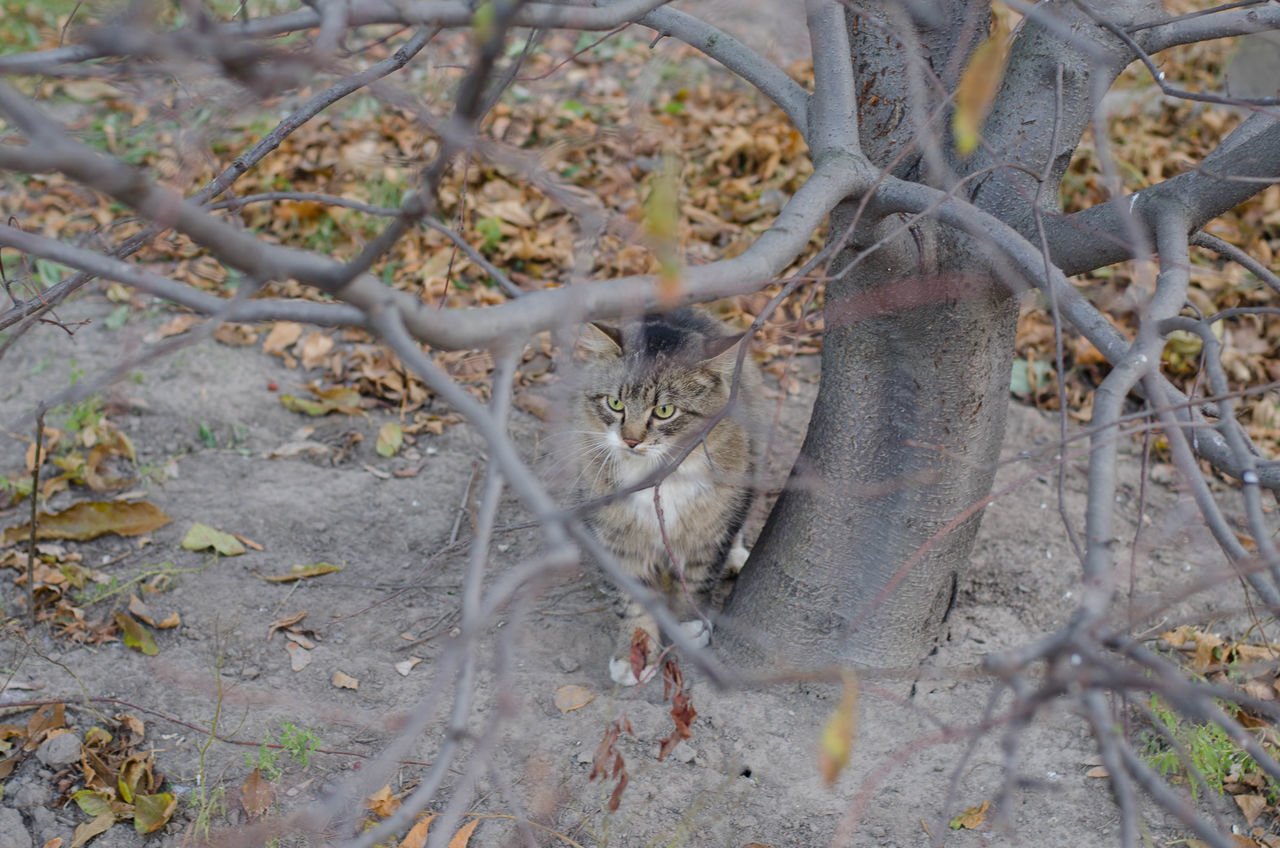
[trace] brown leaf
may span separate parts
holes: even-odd
[[[1109,770],[1104,766],[1099,765],[1091,768],[1085,773],[1085,776],[1091,778],[1106,778],[1110,776]]]
[[[260,552],[265,550],[264,546],[238,533],[233,533],[232,535],[243,544],[247,547]]]
[[[325,357],[334,349],[334,341],[332,337],[320,331],[315,331],[308,335],[299,348],[303,368],[309,370],[319,367],[325,363]]]
[[[48,704],[39,708],[28,721],[26,729],[27,741],[23,747],[27,750],[35,750],[48,736],[50,731],[65,728],[65,717],[64,704],[60,703]]]
[[[152,532],[170,522],[171,518],[149,502],[80,502],[58,513],[50,514],[41,512],[37,517],[37,539],[66,539],[85,541],[112,533],[124,536],[137,536]],[[6,528],[1,544],[7,545],[30,538],[30,529],[29,524]]]
[[[554,705],[560,710],[562,714],[582,708],[591,702],[595,697],[588,687],[574,684],[569,684],[559,687],[554,696]]]
[[[302,621],[308,614],[308,610],[303,610],[291,615],[280,618],[272,622],[269,628],[267,636],[268,639],[279,630],[291,627],[296,624]]]
[[[965,829],[972,830],[978,828],[983,822],[990,805],[990,801],[983,801],[981,805],[970,807],[950,821],[950,827],[954,830]]]
[[[108,811],[97,816],[91,821],[77,825],[74,832],[72,841],[69,848],[79,848],[84,845],[92,838],[103,833],[115,823],[115,816]]]
[[[270,807],[274,800],[274,792],[268,781],[264,780],[258,768],[254,768],[240,788],[240,802],[250,820],[256,819],[263,815]]]
[[[264,353],[284,358],[288,348],[292,346],[300,337],[303,329],[301,325],[293,322],[281,321],[274,325],[264,341],[262,349]]]
[[[332,686],[353,690],[358,690],[359,684],[358,680],[340,671],[335,671],[332,676],[331,680]]]
[[[229,346],[247,346],[257,344],[258,334],[251,325],[223,323],[213,331],[213,336],[216,341]]]
[[[154,335],[157,340],[185,333],[197,322],[197,315],[189,314],[181,314],[166,322],[155,329]]]
[[[153,615],[149,607],[134,594],[131,593],[128,608],[130,613],[143,622],[153,627],[157,626],[156,625]]]
[[[1248,825],[1252,826],[1255,820],[1265,809],[1267,805],[1266,798],[1258,794],[1248,794],[1246,795],[1236,795],[1232,796],[1244,815]]]
[[[401,805],[400,800],[394,796],[388,784],[384,784],[382,788],[367,798],[364,802],[364,807],[384,819],[394,813]]]
[[[433,812],[427,814],[416,822],[400,843],[399,848],[425,848],[430,824],[437,815]]]
[[[650,638],[644,630],[637,627],[633,633],[629,660],[633,676],[639,681],[644,681],[643,673],[648,664],[648,660],[650,649],[649,644]]]
[[[448,848],[466,848],[472,835],[476,829],[480,821],[479,819],[473,819],[457,831],[448,844]]]

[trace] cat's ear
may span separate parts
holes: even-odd
[[[593,322],[585,325],[579,339],[578,350],[588,357],[600,359],[616,359],[621,357],[623,350],[622,344],[623,340],[622,332],[617,328],[607,325]]]
[[[746,332],[734,335],[717,337],[705,340],[703,344],[703,362],[722,364],[726,362],[731,365],[737,354],[731,350],[745,337]]]

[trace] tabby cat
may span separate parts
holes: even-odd
[[[579,348],[581,366],[573,389],[574,415],[570,454],[576,462],[576,495],[580,502],[589,502],[634,485],[660,470],[666,474],[658,484],[661,524],[652,485],[588,511],[584,520],[631,577],[663,596],[690,635],[705,645],[709,637],[702,608],[726,567],[734,574],[747,559],[740,532],[753,497],[757,441],[754,411],[760,400],[760,376],[752,359],[745,358],[733,407],[707,432],[712,420],[729,402],[741,335],[730,335],[725,326],[701,309],[687,308],[648,317],[617,328],[601,324],[587,324]],[[615,681],[631,686],[651,676],[661,647],[657,621],[637,603],[628,599],[609,672]],[[647,665],[636,680],[631,661],[631,648],[637,628],[648,636]],[[684,449],[703,438],[677,467],[669,468]]]

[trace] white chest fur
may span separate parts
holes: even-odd
[[[695,452],[659,484],[658,491],[662,514],[662,523],[669,537],[678,528],[682,517],[698,512],[700,499],[715,486],[715,482],[706,461]],[[632,494],[623,502],[636,522],[660,541],[659,517],[653,487]]]

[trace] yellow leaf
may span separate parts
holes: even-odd
[[[436,817],[436,813],[428,813],[413,826],[400,843],[400,848],[424,848],[427,840],[429,827],[432,820]]]
[[[988,38],[973,51],[957,86],[954,99],[955,107],[952,125],[957,150],[964,157],[976,150],[980,136],[980,129],[989,112],[1001,85],[1008,51],[1009,37],[1008,25],[1004,16],[996,15]]]
[[[125,645],[139,652],[149,656],[157,654],[159,649],[149,631],[131,616],[125,613],[116,613],[113,618],[121,628]]]
[[[330,573],[341,571],[343,567],[325,562],[311,565],[293,565],[287,574],[262,577],[269,582],[282,583],[295,581],[301,579],[319,576]]]
[[[985,801],[980,805],[968,808],[962,813],[951,820],[950,827],[954,830],[964,829],[973,830],[981,825],[990,806],[990,801]]]
[[[556,692],[554,698],[554,704],[563,714],[584,707],[592,701],[595,696],[587,687],[574,684],[569,684],[560,687]]]
[[[168,823],[177,806],[177,797],[172,793],[166,792],[137,796],[134,805],[134,821],[135,831],[140,834],[147,834],[155,832]]]
[[[380,429],[375,446],[376,453],[384,457],[390,457],[397,453],[403,444],[403,430],[397,422],[386,422]]]
[[[858,693],[857,679],[850,671],[844,674],[844,686],[839,704],[828,720],[821,735],[818,754],[819,770],[826,784],[831,786],[847,763],[851,754],[856,733]]]
[[[480,819],[474,819],[462,827],[452,838],[448,844],[448,848],[467,848],[468,842],[479,823]]]
[[[197,522],[193,524],[181,543],[181,547],[188,550],[197,551],[211,548],[224,556],[234,556],[243,554],[247,551],[244,546],[230,534],[215,529]]]

